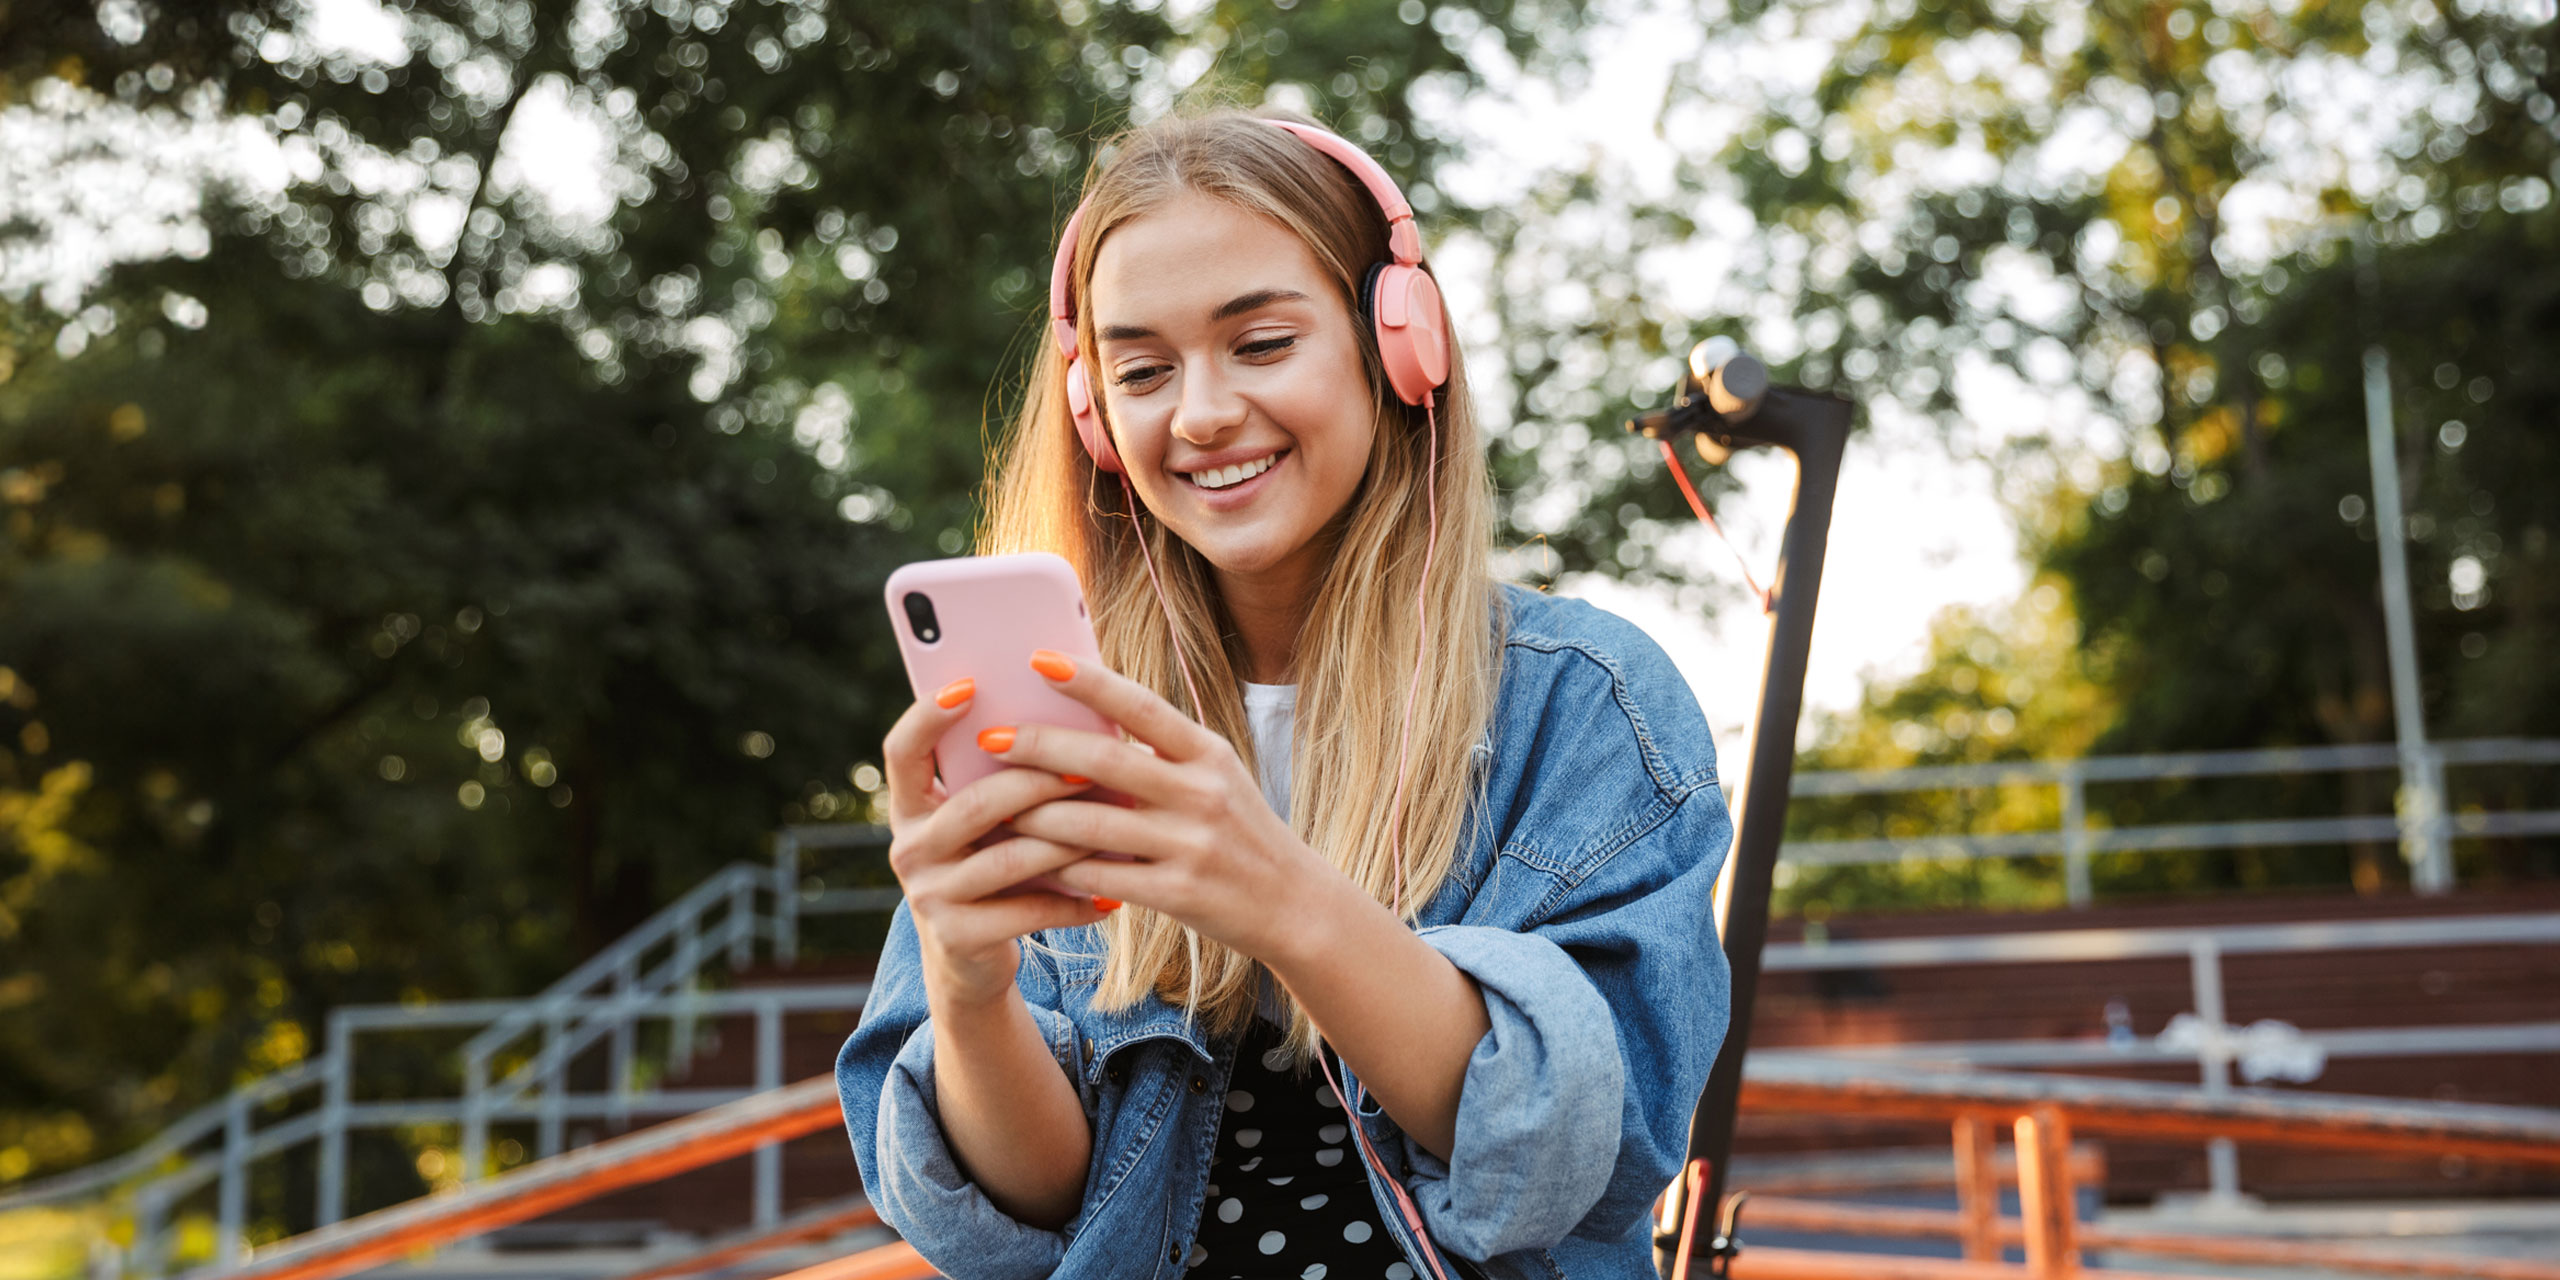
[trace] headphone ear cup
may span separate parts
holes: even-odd
[[[1362,288],[1389,382],[1402,402],[1419,406],[1448,379],[1450,361],[1450,347],[1441,295],[1433,278],[1419,267],[1388,263],[1374,264]]]
[[[1071,358],[1064,375],[1068,405],[1079,440],[1099,471],[1116,474],[1125,470],[1094,403],[1086,371],[1080,360]]]

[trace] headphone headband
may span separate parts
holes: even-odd
[[[1345,167],[1375,201],[1388,224],[1390,261],[1372,265],[1361,287],[1360,305],[1376,337],[1379,355],[1394,395],[1406,404],[1428,406],[1437,388],[1447,380],[1451,361],[1442,300],[1435,281],[1421,266],[1421,246],[1412,209],[1385,170],[1362,149],[1329,130],[1290,121],[1252,117],[1301,140]],[[1081,200],[1064,227],[1053,261],[1050,286],[1051,338],[1067,364],[1064,377],[1070,415],[1083,446],[1101,471],[1116,472],[1122,468],[1107,427],[1101,420],[1088,371],[1081,367],[1073,276],[1075,253],[1088,204]]]

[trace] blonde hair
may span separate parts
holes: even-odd
[[[1393,398],[1357,294],[1368,265],[1389,258],[1386,221],[1376,201],[1339,163],[1247,112],[1226,108],[1174,114],[1121,134],[1089,175],[1072,276],[1076,298],[1087,298],[1095,254],[1111,230],[1186,191],[1225,201],[1287,227],[1311,248],[1353,320],[1378,417],[1366,473],[1343,511],[1315,536],[1328,544],[1324,575],[1307,605],[1293,665],[1298,682],[1290,793],[1291,826],[1304,841],[1383,904],[1399,893],[1389,828],[1405,699],[1420,642],[1413,608],[1418,586],[1427,593],[1433,648],[1415,695],[1402,820],[1401,908],[1409,920],[1445,882],[1475,804],[1471,752],[1488,725],[1500,675],[1501,600],[1489,576],[1494,494],[1464,376],[1456,359],[1438,401],[1437,550],[1424,585],[1426,412]],[[1017,418],[988,475],[981,554],[1047,550],[1068,559],[1085,585],[1103,658],[1112,668],[1189,711],[1166,622],[1154,598],[1137,539],[1146,538],[1200,691],[1207,726],[1231,742],[1249,768],[1257,766],[1239,681],[1245,655],[1207,560],[1149,514],[1132,521],[1119,478],[1099,471],[1077,440],[1065,398],[1063,356],[1043,338]],[[1135,903],[1104,920],[1105,959],[1096,1005],[1124,1009],[1152,990],[1223,1036],[1248,1028],[1265,983],[1255,962]],[[1291,1042],[1303,1062],[1317,1041],[1306,1015],[1282,991]],[[1081,361],[1095,367],[1091,309],[1077,307]]]

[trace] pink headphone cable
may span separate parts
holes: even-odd
[[[1418,683],[1428,651],[1428,623],[1427,594],[1436,543],[1437,518],[1436,501],[1437,438],[1436,392],[1424,397],[1429,447],[1426,481],[1428,512],[1425,556],[1417,595],[1417,645],[1416,664],[1409,684],[1399,741],[1399,763],[1390,819],[1391,852],[1394,880],[1391,908],[1402,921],[1403,858],[1401,851],[1401,813],[1407,777],[1411,720],[1418,693]]]

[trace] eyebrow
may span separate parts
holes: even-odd
[[[1307,300],[1307,295],[1295,290],[1265,288],[1242,294],[1218,306],[1210,315],[1211,323],[1222,321],[1275,303]],[[1157,336],[1153,330],[1141,326],[1114,325],[1101,328],[1097,336],[1100,341],[1123,341],[1143,339]]]

